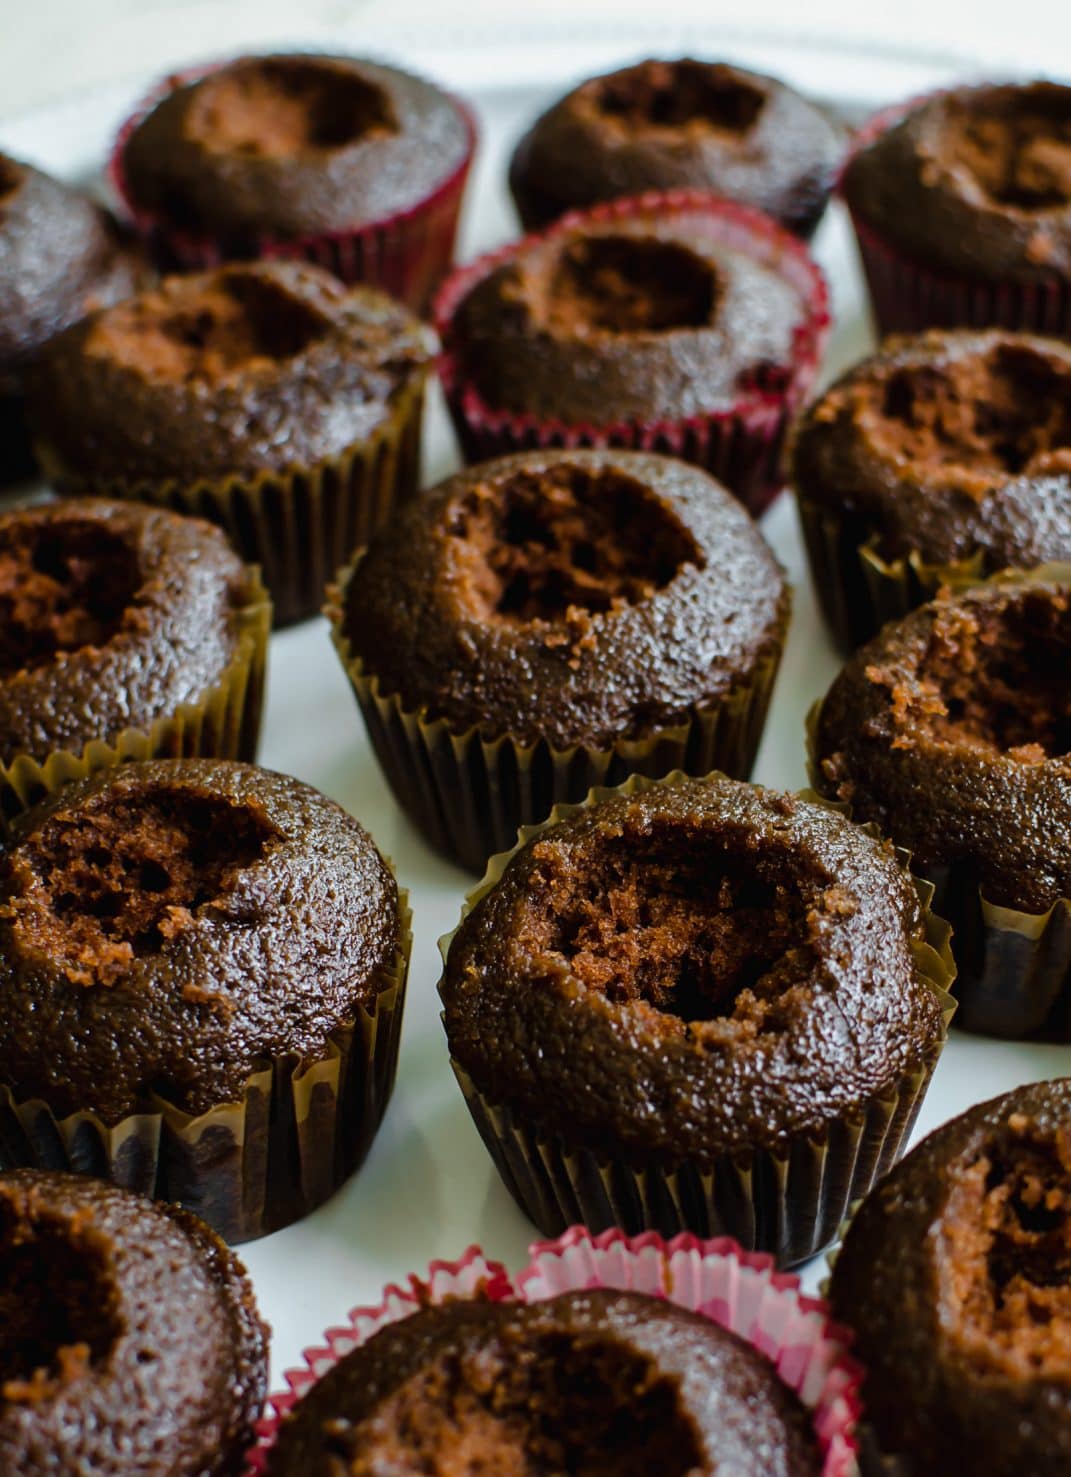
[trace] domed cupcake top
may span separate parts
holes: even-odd
[[[397,887],[390,871],[362,827],[332,802],[299,781],[241,764],[207,760],[163,760],[122,767],[71,786],[15,823],[11,839],[0,853],[0,972],[2,976],[0,1079],[21,1099],[41,1096],[55,1113],[91,1108],[110,1123],[146,1107],[155,1093],[195,1114],[241,1096],[247,1077],[267,1061],[284,1055],[323,1057],[330,1032],[373,1000],[401,945]]]
[[[928,563],[951,563],[981,551],[990,570],[1071,557],[1071,349],[1061,341],[997,330],[980,333],[961,329],[887,339],[881,349],[845,373],[809,410],[796,431],[792,457],[795,482],[810,501],[860,515],[875,532],[881,554],[891,559],[916,551]]]
[[[0,1465],[8,1472],[85,1471],[107,1477],[136,1471],[148,1477],[192,1477],[236,1472],[264,1398],[267,1376],[267,1330],[258,1318],[251,1288],[239,1261],[203,1223],[179,1208],[151,1201],[83,1175],[18,1170],[0,1176]]]
[[[455,1300],[391,1324],[335,1365],[286,1418],[267,1462],[271,1477],[381,1470],[587,1471],[602,1467],[629,1477],[656,1471],[663,1477],[702,1477],[729,1469],[743,1477],[807,1477],[821,1471],[821,1460],[803,1407],[758,1352],[704,1317],[640,1294],[594,1289],[527,1305]]]
[[[737,502],[705,473],[670,459],[633,452],[550,452],[515,454],[456,475],[408,506],[372,541],[343,592],[342,630],[352,650],[377,676],[380,688],[460,729],[471,727],[533,741],[541,736],[560,749],[579,742],[604,745],[664,724],[696,703],[722,696],[749,671],[757,655],[777,649],[789,599],[781,572],[753,523]]]

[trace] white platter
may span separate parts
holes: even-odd
[[[397,1090],[367,1164],[327,1205],[301,1223],[242,1249],[264,1314],[273,1326],[273,1387],[306,1347],[355,1305],[376,1301],[383,1284],[424,1268],[433,1257],[456,1257],[473,1241],[516,1269],[535,1234],[502,1187],[470,1120],[449,1068],[435,990],[440,968],[436,940],[457,922],[461,899],[472,879],[431,854],[395,806],[374,762],[350,691],[329,642],[324,621],[318,619],[274,637],[260,762],[315,784],[358,817],[393,860],[412,897],[415,940]],[[503,182],[509,150],[527,121],[575,77],[649,50],[690,48],[717,55],[717,36],[654,32],[591,35],[582,40],[473,34],[463,46],[399,50],[400,58],[466,92],[480,113],[485,135],[460,243],[462,258],[517,233]],[[824,691],[838,664],[816,614],[790,497],[783,497],[767,515],[763,528],[796,586],[795,613],[786,656],[754,778],[792,789],[804,784],[803,719],[810,702]],[[972,70],[970,60],[858,54],[846,48],[825,53],[799,45],[776,47],[736,35],[720,53],[775,72],[856,113]],[[0,128],[0,147],[69,178],[97,178],[113,131],[148,78],[7,121]],[[1071,1047],[999,1043],[954,1032],[923,1109],[918,1130],[922,1134],[969,1105],[1017,1084],[1071,1072]],[[834,208],[821,229],[815,250],[832,283],[837,321],[825,377],[869,347],[871,335],[857,263],[845,222]],[[442,406],[434,395],[427,427],[426,478],[435,481],[456,466],[456,453]],[[818,1284],[821,1264],[804,1269],[808,1287]]]

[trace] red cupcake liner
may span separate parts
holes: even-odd
[[[455,94],[448,95],[466,127],[467,146],[462,160],[432,193],[404,210],[352,229],[287,237],[260,236],[241,259],[299,259],[326,268],[347,284],[362,283],[379,287],[419,313],[427,308],[434,290],[451,265],[463,196],[478,139],[478,128],[473,110]],[[147,93],[119,129],[107,166],[107,176],[129,219],[161,270],[197,271],[210,269],[237,257],[217,235],[178,228],[161,215],[139,205],[131,195],[123,157],[130,138],[154,107],[177,87],[197,81],[229,64],[223,60],[175,72]]]
[[[1058,337],[1071,337],[1071,281],[1058,277],[1023,282],[989,281],[935,269],[903,252],[853,208],[843,189],[847,169],[858,154],[919,106],[950,91],[939,89],[883,109],[867,121],[857,133],[838,179],[837,192],[847,207],[857,241],[879,333],[919,332],[929,328],[1001,328]]]
[[[653,1232],[632,1238],[612,1230],[597,1236],[576,1225],[556,1240],[532,1245],[529,1264],[514,1278],[474,1246],[456,1263],[433,1262],[424,1278],[411,1277],[406,1287],[388,1285],[378,1306],[354,1309],[345,1325],[328,1330],[321,1345],[304,1351],[304,1366],[285,1372],[286,1391],[270,1396],[271,1413],[258,1422],[256,1444],[249,1454],[245,1477],[263,1477],[280,1423],[302,1396],[337,1362],[384,1327],[428,1305],[478,1293],[492,1301],[538,1302],[565,1292],[602,1287],[642,1292],[698,1313],[737,1334],[772,1362],[781,1378],[811,1412],[814,1431],[823,1456],[822,1477],[859,1477],[856,1427],[863,1413],[859,1392],[864,1373],[847,1351],[851,1335],[831,1321],[827,1303],[801,1294],[798,1277],[777,1271],[770,1256],[745,1252],[729,1238],[703,1241],[686,1234],[667,1242]]]
[[[783,487],[782,448],[789,423],[808,398],[822,358],[831,323],[828,287],[820,268],[797,238],[757,210],[697,190],[670,190],[620,199],[568,214],[543,232],[533,233],[458,268],[442,285],[433,303],[433,319],[444,347],[438,372],[465,460],[472,463],[517,451],[549,448],[616,447],[669,454],[699,465],[723,482],[758,517]],[[750,386],[731,407],[687,418],[595,424],[542,420],[528,414],[494,409],[465,375],[452,321],[460,304],[479,282],[530,245],[566,234],[578,226],[627,219],[655,211],[700,216],[715,239],[778,270],[799,294],[806,310],[794,332],[790,369],[783,383]]]

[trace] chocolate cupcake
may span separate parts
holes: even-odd
[[[951,969],[942,926],[930,917],[906,871],[884,845],[824,805],[711,776],[701,781],[676,775],[658,784],[634,778],[618,791],[595,791],[583,806],[560,808],[509,855],[495,858],[452,939],[444,940],[443,1015],[454,1067],[474,1120],[511,1194],[543,1231],[553,1235],[568,1224],[732,1236],[789,1264],[808,1258],[831,1239],[848,1207],[894,1162],[906,1140],[945,1039]]]
[[[288,777],[225,761],[189,760],[127,765],[74,785],[17,821],[0,857],[0,1149],[3,1164],[80,1169],[193,1208],[229,1240],[248,1239],[288,1223],[326,1199],[363,1159],[389,1098],[396,1061],[409,942],[407,909],[389,867],[359,824],[312,788]]]
[[[1021,1036],[1045,1026],[1071,1040],[1071,791],[1067,758],[1069,710],[1066,670],[1071,644],[1071,568],[1065,564],[995,581],[938,599],[888,627],[845,665],[811,722],[814,781],[825,794],[848,803],[855,819],[874,822],[911,853],[913,870],[936,885],[935,907],[952,925],[957,966],[958,1024],[999,1035]]]
[[[24,419],[22,379],[27,367],[38,359],[50,339],[97,307],[116,301],[135,291],[145,273],[135,253],[122,241],[110,217],[83,194],[16,159],[0,153],[0,467],[0,484],[33,474],[35,463]]]
[[[1041,82],[960,87],[882,113],[860,132],[840,185],[852,216],[881,333],[934,327],[1004,327],[1065,336],[1071,332],[1071,87]]]
[[[225,527],[242,555],[263,568],[279,625],[307,617],[319,609],[327,579],[399,502],[416,492],[424,382],[435,350],[431,336],[407,310],[370,288],[346,288],[320,269],[295,263],[263,263],[168,279],[161,287],[94,315],[56,341],[30,381],[31,410],[41,463],[61,491],[101,491],[204,515]]]
[[[0,824],[66,782],[123,761],[169,755],[254,758],[259,730],[271,605],[255,570],[244,567],[220,531],[203,521],[136,504],[74,498],[64,503],[14,509],[0,515]]]
[[[348,57],[297,54],[247,57],[174,76],[147,98],[121,131],[112,160],[112,180],[134,220],[167,266],[200,270],[227,260],[289,255],[314,262],[349,281],[377,284],[420,312],[450,262],[462,196],[475,143],[475,123],[467,108],[432,84],[396,68]]]
[[[240,1262],[206,1225],[191,1214],[79,1175],[20,1171],[0,1173],[0,1469],[26,1477],[75,1472],[101,1477],[228,1477],[240,1473],[267,1385],[267,1328],[259,1318],[249,1280]]]
[[[817,595],[837,641],[848,651],[871,637],[887,619],[897,618],[935,594],[942,584],[972,582],[1006,567],[1026,568],[1071,557],[1071,348],[1059,341],[997,330],[982,333],[934,330],[920,336],[896,338],[842,376],[809,410],[795,430],[790,462]]]
[[[957,1469],[977,1477],[1063,1477],[1071,1460],[1071,1083],[1063,1079],[1023,1087],[975,1107],[924,1139],[867,1199],[853,1220],[835,1262],[830,1291],[834,1312],[855,1334],[855,1349],[868,1370],[863,1391],[870,1449],[864,1472],[940,1477]]]
[[[728,1470],[740,1477],[820,1477],[822,1458],[802,1404],[755,1349],[702,1316],[642,1294],[597,1289],[570,1293],[533,1305],[458,1300],[424,1309],[387,1326],[331,1369],[285,1418],[267,1464],[270,1477],[376,1471],[612,1471],[625,1476],[652,1472],[705,1477]]]
[[[650,190],[696,187],[761,210],[804,238],[812,235],[825,209],[846,134],[827,114],[776,79],[728,65],[685,58],[675,61],[647,60],[581,83],[544,113],[517,145],[511,160],[509,183],[523,226],[528,230],[544,227],[567,211]]]
[[[492,852],[513,845],[519,825],[542,820],[557,801],[581,799],[593,784],[617,782],[634,771],[658,776],[678,767],[701,775],[716,767],[748,775],[757,747],[784,640],[791,598],[778,564],[740,504],[703,472],[667,458],[628,452],[547,452],[506,457],[455,476],[407,506],[342,577],[327,606],[336,646],[352,681],[373,745],[398,801],[433,846],[479,873]]]
[[[666,452],[699,464],[718,477],[754,512],[761,511],[781,486],[779,455],[788,418],[801,405],[814,378],[828,329],[827,294],[820,272],[797,240],[761,214],[699,192],[674,191],[613,202],[570,216],[547,231],[491,253],[451,276],[438,295],[435,314],[445,350],[440,376],[465,458],[473,462],[513,450],[586,445]]]

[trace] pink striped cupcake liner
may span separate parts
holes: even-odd
[[[550,448],[617,447],[669,454],[701,466],[732,490],[756,517],[783,488],[782,455],[788,424],[807,399],[820,365],[831,325],[828,287],[820,270],[802,242],[760,212],[699,190],[669,190],[616,200],[566,215],[551,227],[491,252],[456,270],[442,285],[433,305],[433,319],[445,349],[438,369],[449,409],[465,460],[471,464],[516,451]],[[600,425],[554,421],[492,407],[465,374],[454,319],[460,305],[480,281],[534,242],[556,239],[579,226],[623,220],[654,212],[690,216],[719,243],[742,252],[777,270],[798,293],[805,310],[794,332],[791,362],[786,372],[744,389],[733,405],[715,412],[673,420],[629,421]]]
[[[282,238],[263,235],[243,254],[243,259],[300,259],[324,267],[348,284],[362,283],[379,287],[418,312],[423,312],[451,263],[463,197],[479,134],[474,113],[464,101],[451,93],[450,100],[463,120],[468,144],[460,162],[433,192],[404,210],[352,229]],[[145,95],[119,129],[107,167],[108,178],[128,218],[161,270],[204,271],[233,258],[224,241],[212,234],[181,229],[156,212],[144,208],[132,197],[123,163],[129,139],[155,106],[175,88],[197,81],[229,63],[220,60],[173,73]]]
[[[853,208],[844,191],[845,175],[855,156],[928,100],[942,96],[950,89],[940,89],[882,109],[859,129],[841,171],[836,191],[847,207],[857,241],[879,333],[918,332],[930,327],[1006,328],[1057,337],[1071,337],[1071,281],[1056,276],[1026,282],[992,281],[971,278],[929,267],[901,250]]]
[[[613,1229],[597,1236],[576,1225],[555,1240],[532,1245],[529,1264],[512,1280],[503,1266],[472,1246],[458,1262],[433,1262],[423,1278],[411,1277],[405,1286],[388,1285],[378,1306],[353,1310],[345,1324],[327,1331],[321,1345],[305,1351],[303,1365],[284,1374],[285,1390],[269,1398],[270,1411],[257,1425],[257,1441],[249,1455],[245,1477],[263,1477],[280,1423],[301,1398],[337,1362],[384,1327],[428,1305],[477,1294],[493,1301],[539,1302],[566,1292],[609,1287],[667,1299],[732,1331],[765,1355],[810,1412],[823,1461],[821,1477],[859,1477],[857,1427],[863,1413],[859,1392],[864,1372],[849,1354],[850,1335],[831,1320],[826,1303],[802,1294],[798,1277],[777,1270],[771,1256],[744,1251],[730,1238],[703,1241],[685,1233],[667,1242],[653,1232],[630,1238]]]

